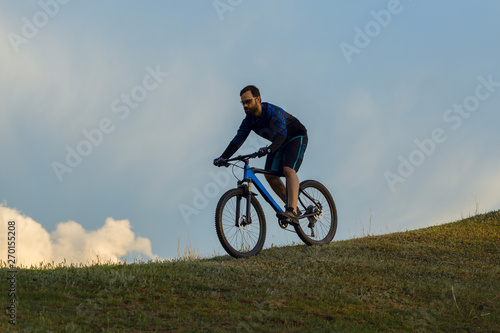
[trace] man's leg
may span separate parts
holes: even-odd
[[[284,203],[286,199],[286,189],[284,184],[280,178],[281,177],[265,174],[265,177],[271,187],[274,191],[280,198]]]
[[[297,213],[297,205],[299,190],[300,183],[297,175],[295,170],[289,167],[285,166],[283,169],[285,175],[286,181],[287,186],[286,186],[288,197],[288,201],[287,206],[293,208],[294,213]]]
[[[286,179],[287,197],[288,197],[287,208],[292,209],[297,215],[297,206],[300,183],[297,175],[297,171],[300,167],[302,162],[305,150],[307,146],[307,136],[300,136],[293,139],[286,145],[283,160],[283,171]]]
[[[300,167],[307,144],[307,136],[298,136],[282,148],[279,149],[276,153],[269,155],[266,161],[266,169],[277,171],[281,169],[286,179],[286,187],[278,176],[266,175],[265,176],[271,187],[283,201],[287,207],[292,209],[296,214],[300,183],[296,171]],[[288,196],[288,203],[286,201]]]
[[[298,177],[294,169],[288,167],[284,167],[284,172],[287,186],[286,187],[280,177],[271,175],[265,175],[266,179],[276,194],[287,204],[287,207],[292,207],[295,213],[297,213],[297,206],[299,187],[300,185]],[[288,194],[288,202],[286,203],[286,194]]]

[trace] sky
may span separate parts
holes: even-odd
[[[309,142],[298,179],[316,179],[326,185],[335,199],[339,223],[335,240],[409,230],[436,225],[500,208],[500,166],[499,141],[500,77],[499,2],[491,0],[309,1],[286,0],[118,1],[41,0],[37,1],[0,1],[0,260],[6,261],[9,221],[15,221],[17,263],[26,266],[42,263],[88,263],[100,261],[172,259],[189,248],[203,257],[225,254],[217,238],[214,225],[215,206],[222,193],[236,186],[239,169],[215,168],[211,162],[223,152],[244,117],[238,92],[249,83],[259,87],[263,101],[275,104],[297,117],[308,128]],[[268,224],[266,247],[301,244],[297,236],[279,228],[273,211],[263,202]],[[252,134],[238,153],[250,153],[270,143]],[[265,159],[257,159],[253,165],[263,167]]]

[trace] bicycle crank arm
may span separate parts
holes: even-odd
[[[293,226],[298,226],[299,224],[292,221],[291,219],[282,217],[277,214],[277,216],[281,224],[289,224]]]

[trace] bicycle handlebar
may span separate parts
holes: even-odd
[[[245,155],[240,155],[236,157],[225,160],[226,162],[237,161],[243,161],[257,157],[258,157],[258,153],[256,152],[251,154]]]
[[[222,160],[223,164],[217,166],[223,166],[228,167],[231,165],[235,165],[234,163],[230,163],[228,162],[237,161],[242,161],[246,163],[244,164],[248,164],[248,160],[256,157],[260,157],[257,151],[254,153],[246,155],[240,155],[236,157]]]

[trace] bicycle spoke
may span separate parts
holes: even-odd
[[[251,221],[253,222],[248,224],[248,219],[245,215],[246,211],[244,208],[247,204],[246,198],[240,198],[240,216],[236,216],[236,210],[238,198],[235,196],[228,200],[222,212],[221,220],[222,230],[223,234],[224,234],[228,244],[237,251],[245,253],[251,251],[259,241],[261,232],[259,222],[259,216],[253,205],[251,207]],[[234,225],[238,221],[239,226]]]
[[[299,226],[295,229],[303,241],[310,245],[315,244],[324,244],[329,242],[333,236],[336,230],[336,216],[335,207],[331,196],[323,185],[315,181],[304,181],[299,194],[299,203],[303,210],[302,214],[315,214],[299,220]]]

